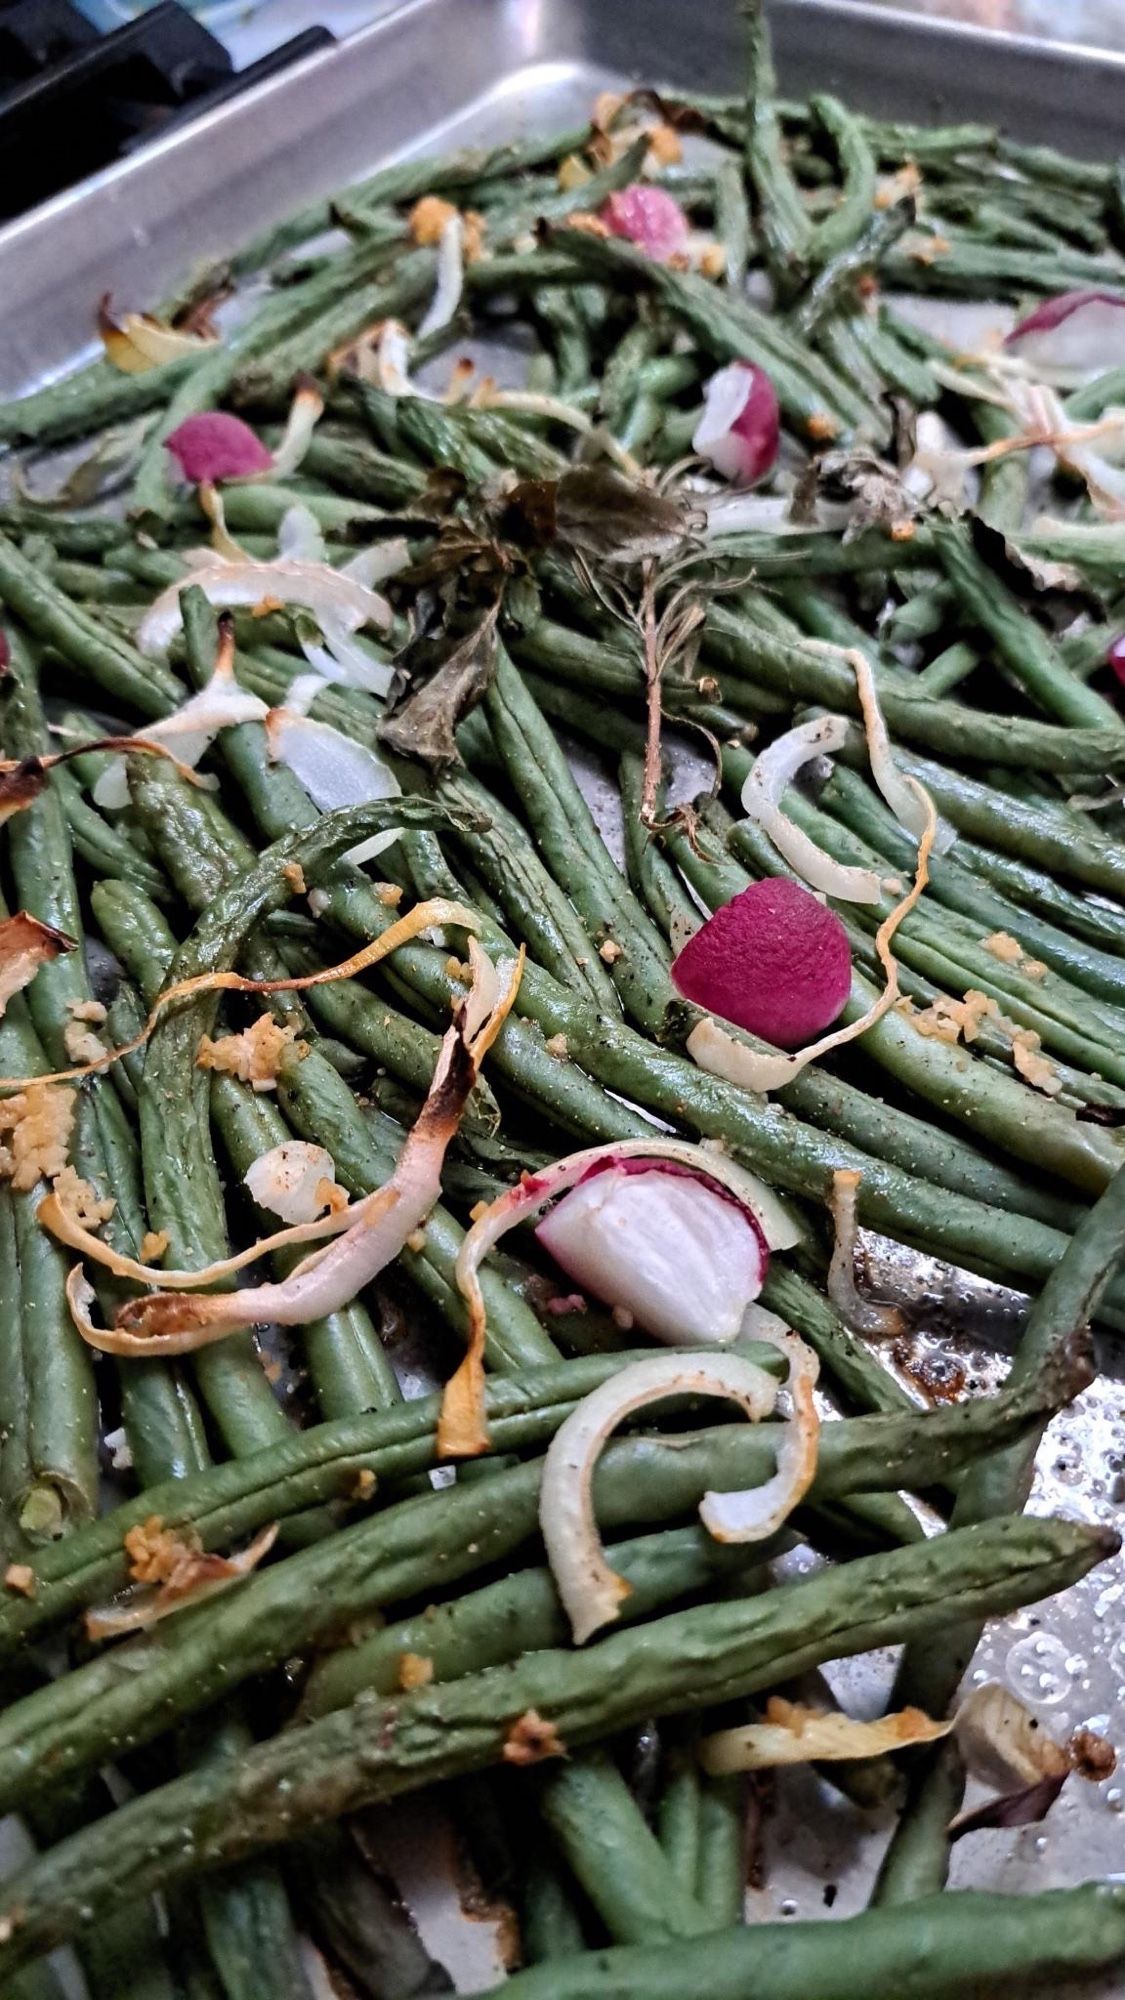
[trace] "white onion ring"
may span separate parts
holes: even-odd
[[[752,1423],[772,1414],[778,1386],[766,1372],[741,1356],[726,1352],[688,1357],[681,1354],[654,1355],[629,1366],[584,1398],[559,1428],[546,1454],[538,1515],[549,1564],[578,1646],[616,1617],[629,1586],[607,1564],[597,1531],[592,1495],[593,1468],[607,1438],[624,1418],[651,1402],[679,1394],[720,1395],[739,1403]],[[811,1391],[817,1372],[816,1356],[791,1334],[781,1344],[788,1356],[795,1409],[779,1449],[777,1472],[760,1488],[736,1494],[706,1493],[699,1509],[704,1525],[718,1540],[747,1542],[765,1539],[793,1510],[815,1475],[818,1425]]]
[[[869,904],[879,902],[882,893],[881,880],[874,870],[840,864],[813,841],[783,813],[780,802],[786,788],[803,766],[817,756],[837,753],[846,742],[847,722],[839,716],[828,715],[799,724],[779,737],[757,756],[742,789],[741,801],[745,814],[759,825],[797,876],[813,889],[839,900]]]

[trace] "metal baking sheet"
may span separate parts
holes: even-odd
[[[631,78],[718,90],[738,88],[739,48],[734,0],[693,0],[689,20],[680,0],[412,0],[341,48],[318,55],[0,232],[0,395],[52,379],[90,351],[94,302],[108,290],[122,306],[144,306],[189,267],[210,260],[303,202],[404,153],[491,142],[580,119],[598,90]],[[1050,141],[1087,155],[1110,157],[1120,149],[1125,60],[844,0],[777,0],[771,9],[783,89],[831,88],[863,106],[902,118],[996,118],[1022,137]],[[976,1677],[1005,1677],[1061,1734],[1084,1723],[1114,1735],[1125,1712],[1125,1567],[1105,1566],[1074,1591],[995,1626],[973,1667]],[[886,1831],[805,1773],[783,1774],[763,1838],[762,1886],[750,1893],[753,1916],[849,1914],[864,1904]],[[1094,1787],[1073,1782],[1043,1827],[970,1837],[955,1849],[956,1884],[1032,1890],[1125,1870],[1125,1776]],[[1032,1505],[1101,1520],[1118,1517],[1125,1492],[1125,1391],[1110,1359],[1108,1373],[1049,1434]],[[894,1662],[888,1653],[832,1670],[840,1695],[859,1712],[877,1712]],[[1001,1370],[995,1353],[978,1341],[963,1354],[970,1382],[986,1386]],[[461,1990],[482,1983],[463,1966]]]

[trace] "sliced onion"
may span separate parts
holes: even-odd
[[[270,710],[265,721],[270,761],[285,763],[323,812],[399,796],[401,788],[393,771],[378,754],[324,722],[283,709]],[[399,837],[393,828],[357,844],[344,858],[366,860],[390,846]]]
[[[8,999],[31,983],[41,964],[50,962],[60,955],[76,949],[76,939],[25,911],[20,912],[0,922],[0,1018],[3,1017]]]
[[[374,367],[376,383],[385,393],[395,398],[412,396],[432,401],[442,400],[415,381],[410,373],[411,339],[406,329],[397,320],[386,320],[379,328],[375,339],[374,354]]]
[[[325,1208],[331,1206],[330,1197],[335,1185],[335,1163],[325,1147],[306,1141],[291,1140],[282,1142],[254,1160],[242,1180],[257,1205],[279,1215],[286,1224],[305,1224],[317,1220]]]
[[[515,1000],[523,965],[523,951],[517,959],[502,961],[498,1005],[470,1035],[465,1004],[443,1040],[429,1093],[389,1180],[350,1209],[347,1229],[333,1242],[304,1258],[284,1281],[228,1293],[183,1294],[166,1289],[120,1307],[113,1330],[92,1326],[88,1299],[80,1292],[81,1266],[75,1267],[69,1292],[72,1314],[83,1338],[100,1350],[128,1356],[177,1355],[221,1339],[231,1332],[265,1321],[297,1326],[341,1310],[396,1257],[440,1196],[442,1162],[484,1057]],[[469,950],[476,978],[484,956],[473,938]]]
[[[721,1395],[739,1403],[753,1423],[773,1413],[778,1387],[762,1368],[738,1355],[654,1355],[625,1368],[585,1398],[559,1428],[546,1454],[540,1496],[540,1526],[551,1570],[577,1646],[617,1617],[629,1585],[607,1565],[597,1530],[591,1491],[595,1464],[608,1436],[625,1418],[649,1403],[682,1394]],[[746,1542],[764,1539],[790,1515],[815,1476],[818,1424],[811,1392],[817,1369],[816,1358],[791,1334],[785,1341],[795,1405],[794,1416],[781,1433],[776,1474],[760,1488],[740,1493],[706,1493],[699,1511],[705,1526],[718,1540]]]
[[[98,328],[107,358],[119,371],[127,373],[143,373],[170,361],[199,356],[218,345],[215,336],[176,329],[147,314],[127,314],[119,321],[112,316],[108,294],[100,303],[98,311]]]
[[[258,468],[252,477],[282,480],[296,473],[305,456],[316,426],[324,410],[324,400],[315,382],[308,378],[301,378],[298,383],[289,412],[284,432],[271,458],[268,468]]]
[[[610,194],[601,207],[600,217],[612,235],[636,243],[654,262],[667,263],[674,257],[686,255],[689,241],[689,229],[686,215],[678,202],[662,188],[644,183],[635,184]]]
[[[874,904],[881,899],[882,884],[875,870],[843,865],[822,850],[782,812],[780,801],[788,785],[805,764],[819,756],[837,753],[847,740],[847,722],[840,716],[828,715],[801,723],[783,734],[757,756],[743,787],[741,801],[745,813],[759,825],[797,875],[816,890],[840,900]]]
[[[455,211],[442,226],[438,247],[436,287],[430,305],[418,329],[418,339],[423,340],[445,327],[453,318],[461,302],[464,280],[464,226],[461,214]]]
[[[886,724],[879,704],[873,669],[867,655],[857,648],[844,649],[844,658],[855,674],[873,779],[879,791],[899,822],[917,839],[921,838],[929,822],[926,805],[916,786],[907,782],[895,763]]]
[[[811,1762],[874,1758],[946,1736],[953,1727],[952,1721],[934,1721],[917,1708],[908,1708],[872,1721],[860,1721],[837,1711],[820,1711],[776,1697],[769,1698],[764,1721],[715,1733],[700,1741],[698,1756],[706,1773],[717,1776]]]
[[[373,659],[343,624],[329,618],[322,621],[322,644],[302,637],[301,646],[306,659],[323,680],[334,684],[355,687],[381,698],[387,694],[394,676],[394,669],[390,663]]]
[[[185,479],[195,484],[250,477],[274,472],[274,458],[252,428],[238,416],[224,411],[203,411],[190,416],[164,439],[164,447],[175,459]]]
[[[537,1214],[549,1201],[579,1183],[587,1174],[624,1161],[647,1159],[669,1161],[721,1186],[750,1212],[769,1250],[791,1248],[801,1240],[801,1229],[788,1205],[763,1183],[720,1153],[658,1135],[589,1148],[559,1160],[498,1197],[479,1215],[460,1246],[456,1268],[457,1284],[467,1304],[469,1324],[467,1355],[446,1386],[438,1429],[438,1456],[471,1456],[487,1449],[488,1435],[483,1412],[483,1362],[487,1317],[479,1276],[480,1266],[491,1249],[509,1229]]]
[[[233,671],[234,642],[233,631],[229,624],[221,631],[220,646],[211,680],[170,715],[148,726],[147,740],[171,747],[180,765],[194,770],[222,728],[252,721],[265,721],[269,712],[266,703],[239,685]],[[105,810],[121,809],[130,804],[125,757],[114,757],[98,777],[92,795],[95,804]]]
[[[1125,296],[1104,290],[1073,290],[1044,301],[1008,334],[1004,344],[1007,351],[1015,353],[1039,377],[1065,387],[1078,385],[1125,363]]]
[[[769,376],[755,364],[734,361],[710,377],[705,389],[705,408],[693,435],[692,449],[733,485],[750,486],[762,479],[776,464],[780,440],[780,414],[777,396]]]
[[[687,1346],[734,1341],[741,1332],[746,1308],[760,1293],[769,1257],[765,1241],[749,1210],[719,1186],[670,1161],[607,1162],[564,1195],[537,1227],[537,1238],[576,1284],[613,1308],[629,1311],[652,1336],[669,1344]]]
[[[859,1290],[855,1277],[855,1260],[857,1244],[857,1197],[862,1175],[854,1169],[838,1169],[833,1172],[829,1205],[833,1219],[835,1236],[827,1283],[828,1296],[847,1326],[854,1331],[881,1340],[900,1338],[906,1328],[906,1321],[898,1307],[866,1299]]]
[[[1071,1766],[1065,1749],[1054,1741],[1037,1717],[1003,1683],[991,1682],[974,1689],[961,1705],[955,1719],[955,1731],[962,1756],[973,1775],[1001,1790],[1064,1775]]]
[[[212,554],[209,562],[193,568],[189,580],[202,589],[212,605],[222,608],[252,607],[269,600],[306,607],[318,618],[323,631],[325,619],[337,618],[351,632],[369,623],[386,632],[393,618],[385,599],[345,573],[320,563],[285,557],[270,561],[217,562]],[[182,627],[180,595],[185,583],[177,581],[162,592],[141,621],[136,637],[141,651],[149,657],[163,658]]]
[[[296,502],[283,514],[278,531],[278,553],[281,558],[294,558],[309,562],[324,563],[326,559],[324,534],[316,517],[304,503]]]

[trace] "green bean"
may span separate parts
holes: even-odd
[[[920,693],[907,676],[876,666],[877,691],[888,724],[905,744],[976,761],[1036,769],[1104,769],[1120,757],[1125,739],[1118,725],[1064,727],[1010,716],[990,715]],[[796,645],[786,645],[753,628],[720,601],[707,612],[707,648],[717,662],[765,679],[792,699],[812,700],[856,714],[858,703],[854,672],[846,663]],[[1090,692],[1075,680],[1074,685],[1085,697]]]
[[[519,1909],[520,1932],[525,1964],[537,1964],[567,1957],[584,1949],[585,1941],[582,1924],[560,1862],[549,1852],[546,1841],[529,1829],[531,1852],[525,1854]]]
[[[640,811],[642,795],[643,760],[637,750],[624,749],[618,767],[623,812],[625,853],[628,876],[638,896],[674,950],[682,946],[702,922],[702,915],[674,870],[667,864],[654,836],[641,824]]]
[[[350,1832],[323,1827],[283,1851],[293,1893],[305,1907],[310,1928],[329,1950],[333,1962],[342,1963],[357,1993],[369,1995],[371,2000],[422,2000],[454,1990],[446,1972],[430,1958],[409,1916],[360,1852]]]
[[[776,82],[765,15],[761,5],[751,4],[746,9],[748,62],[746,108],[746,172],[755,191],[759,225],[770,274],[783,294],[799,283],[813,251],[813,234],[798,188],[783,155],[780,124],[775,104]]]
[[[1125,1256],[1125,1167],[1079,1224],[1064,1256],[1032,1306],[1009,1377],[1014,1383],[1029,1383],[1056,1364],[1060,1351],[1091,1319]],[[930,1759],[923,1759],[913,1778],[910,1801],[882,1865],[875,1899],[889,1903],[913,1899],[918,1883],[942,1885],[948,1864],[948,1817],[936,1827],[927,1795]],[[968,1474],[958,1494],[953,1517],[956,1526],[993,1519],[1027,1503],[1038,1439],[1034,1434],[1019,1444],[990,1455]],[[952,1625],[943,1647],[923,1650],[908,1646],[896,1676],[896,1696],[925,1703],[930,1714],[944,1713],[981,1635],[978,1622],[971,1620]],[[943,1803],[956,1783],[956,1766],[946,1758],[937,1774],[936,1790]]]
[[[682,1943],[602,1949],[518,1974],[485,2000],[601,2000],[677,2000],[683,1993],[706,1993],[709,2000],[741,2000],[751,1989],[758,2000],[852,2000],[860,1991],[871,2000],[958,2000],[969,1993],[1001,1992],[1010,1984],[1113,1968],[1125,1953],[1125,1893],[1109,1883],[1092,1883],[1078,1888],[1041,1891],[1033,1896],[1010,1896],[964,1891],[911,1904],[908,1909],[871,1911],[837,1922],[790,1922],[733,1928]]]
[[[742,1696],[837,1656],[941,1629],[958,1617],[994,1615],[1070,1583],[1118,1545],[1111,1532],[1070,1522],[1008,1518],[856,1561],[842,1574],[817,1575],[743,1603],[721,1603],[673,1614],[638,1629],[620,1631],[583,1652],[544,1651],[461,1681],[382,1701],[368,1700],[251,1750],[234,1772],[201,1771],[164,1786],[117,1810],[111,1849],[101,1833],[77,1835],[4,1886],[0,1916],[14,1919],[0,1953],[0,1977],[66,1938],[115,1901],[123,1885],[136,1897],[201,1868],[222,1864],[369,1802],[500,1759],[516,1718],[534,1708],[573,1747],[654,1713],[673,1713]],[[500,1474],[469,1489],[478,1499],[512,1476]],[[267,1579],[243,1585],[238,1601]]]
[[[123,876],[136,882],[147,894],[161,900],[167,896],[167,885],[161,872],[149,864],[128,838],[83,799],[80,786],[66,766],[58,766],[50,782],[61,799],[75,850],[88,865],[99,873]]]
[[[757,363],[770,374],[784,413],[803,429],[811,424],[813,436],[823,436],[825,419],[839,427],[874,423],[877,433],[882,427],[877,416],[862,397],[778,322],[697,274],[656,263],[624,241],[568,231],[567,257],[582,269],[632,285],[654,287],[675,316],[682,319],[705,348],[722,361],[743,360]]]
[[[980,654],[974,645],[964,641],[958,641],[943,649],[917,675],[917,685],[931,695],[942,696],[961,685],[980,664]]]
[[[921,408],[931,407],[939,401],[943,390],[927,360],[913,351],[899,338],[888,314],[884,310],[876,317],[858,313],[853,323],[854,336],[879,369],[888,387],[912,400]]]
[[[32,1760],[59,1778],[113,1757],[124,1742],[139,1744],[300,1647],[344,1631],[355,1618],[477,1571],[518,1548],[535,1531],[542,1460],[394,1506],[264,1570],[218,1601],[179,1613],[174,1634],[153,1650],[143,1666],[110,1652],[9,1708],[0,1719],[0,1799],[18,1798]],[[810,1498],[818,1504],[870,1490],[875,1465],[881,1486],[929,1485],[1007,1436],[1018,1435],[1074,1388],[1070,1362],[1058,1364],[1024,1396],[916,1414],[849,1419],[826,1427]],[[713,1429],[688,1440],[631,1439],[612,1445],[600,1460],[594,1486],[602,1524],[673,1520],[697,1504],[706,1488],[753,1483],[772,1471],[777,1449],[768,1426]]]
[[[366,1309],[357,1299],[340,1310],[302,1328],[302,1342],[321,1413],[327,1419],[369,1409],[382,1409],[400,1398],[396,1376]],[[242,1178],[252,1163],[266,1151],[289,1140],[290,1130],[275,1106],[231,1077],[215,1076],[211,1088],[211,1113],[236,1173]],[[282,1278],[300,1256],[292,1254],[275,1258],[276,1274]],[[267,1211],[257,1210],[258,1225],[266,1231],[276,1220]]]
[[[1025,802],[990,785],[910,752],[902,753],[902,766],[926,786],[943,816],[975,841],[988,841],[1001,851],[1001,868],[1006,854],[1025,864],[1053,869],[1097,891],[1119,896],[1125,893],[1125,843],[1114,840],[1085,815],[1045,801]],[[976,871],[986,865],[978,859],[980,850],[958,841],[958,851]],[[1026,877],[1009,873],[1007,880],[1023,883]]]
[[[594,950],[617,947],[610,969],[622,1001],[642,1024],[649,1027],[662,1015],[668,995],[667,950],[659,934],[639,910],[608,853],[553,734],[515,669],[501,650],[494,679],[485,700],[486,711],[511,784],[517,790],[558,883],[580,911]]]
[[[978,298],[1020,298],[1028,292],[1051,294],[1077,288],[1114,288],[1121,284],[1123,267],[1118,259],[1108,256],[1092,256],[1062,245],[1053,257],[976,240],[966,234],[949,231],[922,239],[917,246],[890,252],[883,270],[888,288]],[[927,246],[934,241],[948,245],[930,257]]]
[[[420,499],[425,485],[424,476],[406,462],[379,451],[366,440],[351,433],[338,437],[319,430],[310,442],[302,462],[302,469],[309,475],[360,499],[383,507],[408,508]]]
[[[724,253],[723,277],[727,286],[737,292],[742,292],[749,264],[756,247],[745,180],[740,162],[735,159],[724,159],[719,165],[715,178],[715,231]]]
[[[604,1751],[594,1749],[545,1774],[539,1789],[539,1804],[549,1830],[614,1942],[627,1943],[653,1937],[667,1939],[698,1936],[712,1928],[707,1913],[686,1881],[675,1872],[615,1765]]]
[[[810,284],[791,309],[789,324],[803,338],[810,339],[833,313],[857,306],[861,281],[878,271],[893,247],[914,221],[915,207],[912,199],[903,200],[884,210],[866,214],[864,225],[857,236],[843,208],[818,227],[823,230],[843,216],[846,229],[844,238],[825,260]]]
[[[525,939],[536,960],[564,984],[612,1009],[616,1007],[616,990],[568,897],[528,847],[520,823],[480,784],[468,774],[445,773],[435,785],[436,798],[464,816],[468,813],[490,822],[466,842],[467,851],[502,903],[516,933]]]
[[[746,1780],[739,1774],[727,1777],[704,1777],[701,1786],[700,1852],[697,1867],[697,1894],[707,1914],[709,1933],[743,1920],[747,1869],[746,1817],[747,1809]]]
[[[401,258],[388,278],[379,273],[363,282],[346,286],[313,318],[302,318],[291,333],[281,327],[281,339],[273,332],[242,350],[242,365],[228,374],[231,397],[237,404],[270,407],[291,396],[294,380],[303,373],[318,370],[330,352],[352,340],[380,319],[409,314],[424,300],[432,286],[435,266],[434,253],[420,249]]]
[[[965,615],[988,631],[1010,672],[1049,714],[1080,727],[1121,729],[1117,712],[1105,699],[1078,683],[1038,624],[1025,613],[1014,596],[958,529],[947,522],[935,530],[936,552],[948,578],[959,596]]]
[[[0,441],[7,444],[29,443],[39,447],[62,444],[87,435],[101,427],[129,421],[162,404],[169,392],[181,383],[194,364],[190,357],[165,363],[138,375],[125,374],[107,360],[96,361],[53,384],[0,406]]]
[[[33,634],[89,674],[114,699],[150,718],[165,714],[182,696],[182,687],[169,670],[156,662],[143,659],[133,648],[96,620],[95,615],[69,599],[50,582],[42,578],[10,539],[0,534],[0,599],[18,614]]]
[[[130,1575],[124,1533],[158,1511],[168,1527],[195,1531],[205,1549],[216,1548],[250,1534],[269,1521],[301,1513],[322,1500],[348,1502],[363,1471],[392,1487],[436,1463],[437,1395],[360,1416],[320,1423],[246,1457],[181,1478],[165,1479],[59,1543],[47,1545],[35,1555],[37,1590],[34,1599],[5,1598],[0,1607],[0,1653],[5,1655],[51,1625],[124,1587]],[[486,1403],[495,1451],[523,1449],[550,1434],[572,1404],[637,1355],[592,1356],[523,1374],[518,1381],[488,1383]],[[770,1366],[767,1349],[755,1357]]]
[[[1125,1001],[1125,971],[1116,955],[1085,945],[1059,926],[1041,919],[1023,905],[992,890],[959,859],[960,842],[948,854],[931,856],[928,886],[937,900],[972,921],[977,930],[1017,934],[1026,954],[1038,957],[1085,988],[1092,995],[1112,1001]],[[819,801],[883,854],[892,866],[905,870],[912,865],[913,845],[881,802],[858,775],[839,764]]]
[[[371,1637],[328,1653],[314,1668],[302,1697],[301,1717],[309,1721],[347,1705],[366,1689],[389,1695],[399,1687],[403,1658],[414,1654],[432,1664],[434,1680],[448,1681],[515,1658],[519,1653],[566,1644],[569,1627],[549,1570],[524,1568],[470,1593],[392,1623]],[[632,1623],[682,1598],[702,1594],[722,1583],[750,1560],[745,1549],[724,1548],[695,1525],[614,1544],[607,1558],[631,1586],[620,1615]]]

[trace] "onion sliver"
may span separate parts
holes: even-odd
[[[771,1696],[764,1721],[719,1732],[702,1739],[698,1755],[705,1771],[714,1776],[813,1762],[872,1758],[945,1737],[953,1728],[953,1720],[934,1721],[918,1708],[907,1708],[868,1722],[859,1720],[837,1711],[819,1711]]]
[[[451,321],[460,305],[464,281],[463,222],[461,215],[455,211],[442,226],[438,249],[436,286],[430,305],[418,329],[417,339],[423,340],[442,329]]]
[[[265,720],[269,712],[264,701],[239,685],[234,674],[234,630],[229,624],[221,626],[219,648],[210,680],[170,715],[147,726],[146,739],[173,747],[178,762],[192,770],[196,767],[222,728],[242,723]],[[98,777],[92,795],[95,804],[104,810],[125,809],[130,804],[125,757],[115,757]]]
[[[265,722],[270,761],[284,763],[323,812],[399,797],[401,788],[392,769],[376,752],[324,722],[280,708],[270,711]],[[396,841],[398,832],[393,827],[358,844],[344,858],[356,863],[372,858]]]
[[[659,1135],[589,1148],[563,1158],[499,1196],[478,1217],[460,1245],[455,1278],[468,1307],[469,1335],[466,1356],[445,1389],[438,1429],[438,1456],[472,1456],[488,1449],[488,1434],[483,1411],[483,1360],[487,1317],[478,1271],[486,1255],[508,1230],[538,1213],[547,1203],[607,1163],[645,1158],[676,1163],[719,1184],[750,1210],[769,1250],[793,1248],[801,1239],[802,1230],[792,1211],[770,1188],[720,1153]]]
[[[863,903],[878,903],[882,892],[880,879],[874,870],[842,865],[820,848],[782,812],[780,801],[786,788],[803,766],[818,756],[835,754],[845,746],[848,725],[841,716],[827,715],[795,726],[778,738],[757,757],[743,787],[741,803],[746,814],[758,824],[797,875],[812,888],[840,900]]]
[[[856,1205],[862,1175],[854,1169],[838,1169],[833,1174],[829,1206],[833,1217],[835,1236],[826,1289],[830,1299],[848,1327],[857,1332],[879,1339],[899,1338],[906,1330],[902,1312],[895,1306],[866,1299],[857,1288],[854,1271],[857,1226]]]
[[[539,1519],[548,1561],[578,1646],[616,1617],[629,1586],[607,1564],[596,1527],[592,1493],[593,1468],[608,1436],[626,1417],[650,1403],[683,1394],[721,1395],[738,1403],[753,1423],[773,1413],[778,1386],[759,1366],[735,1354],[685,1356],[668,1354],[650,1357],[629,1366],[582,1400],[558,1430],[546,1454],[540,1497]],[[706,1527],[721,1540],[763,1540],[787,1517],[810,1485],[816,1466],[817,1421],[810,1394],[817,1362],[792,1335],[784,1344],[791,1363],[791,1381],[798,1368],[811,1381],[808,1396],[801,1390],[793,1419],[781,1434],[778,1470],[765,1486],[740,1494],[706,1494],[699,1510]],[[790,1430],[800,1432],[800,1448],[785,1454]]]
[[[326,564],[280,557],[273,561],[246,560],[239,562],[213,559],[192,568],[189,576],[166,587],[142,619],[136,634],[137,645],[147,657],[163,658],[182,627],[180,594],[187,581],[199,585],[211,604],[219,608],[250,608],[271,600],[308,609],[317,617],[339,618],[351,632],[368,623],[385,632],[391,627],[392,615],[387,600],[352,577]]]
[[[503,961],[493,986],[493,970],[473,938],[469,941],[473,977],[486,979],[497,1003],[482,1020],[466,999],[443,1040],[429,1092],[389,1180],[350,1209],[347,1229],[333,1242],[304,1258],[284,1280],[229,1293],[184,1294],[167,1290],[125,1303],[118,1311],[114,1329],[97,1328],[89,1319],[90,1291],[80,1265],[69,1274],[68,1298],[78,1331],[95,1348],[125,1356],[175,1355],[194,1350],[261,1321],[297,1326],[341,1310],[395,1258],[439,1198],[444,1157],[484,1057],[515,1000],[525,956]]]

